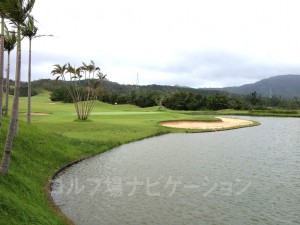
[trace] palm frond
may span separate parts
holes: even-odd
[[[34,5],[35,1],[36,0],[1,0],[0,7],[0,9],[1,15],[10,20],[13,24],[18,25],[22,25],[30,13]]]
[[[31,39],[36,36],[38,29],[35,25],[34,22],[34,18],[30,15],[29,15],[26,21],[25,21],[23,26],[22,27],[22,35],[30,39]]]
[[[58,74],[62,76],[63,76],[66,70],[66,65],[68,64],[65,64],[62,66],[58,64],[55,64],[54,67],[55,67],[51,72],[52,75],[56,75]]]
[[[9,31],[7,27],[5,25],[5,30],[4,43],[4,47],[5,51],[11,52],[14,48],[16,46],[17,40],[16,32],[14,31]]]

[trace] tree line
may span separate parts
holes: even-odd
[[[168,109],[177,110],[220,110],[224,109],[247,110],[263,110],[275,108],[284,109],[300,109],[300,99],[295,98],[293,99],[285,99],[280,97],[274,96],[270,98],[260,96],[255,92],[248,95],[235,95],[223,92],[213,93],[206,95],[185,91],[178,91],[167,93],[152,91],[143,92],[135,91],[127,93],[110,93],[104,92],[98,99],[104,102],[112,104],[132,104],[141,107],[149,107],[158,105],[157,101],[163,97],[162,105]]]
[[[254,92],[248,95],[243,95],[231,94],[226,92],[216,91],[211,91],[188,88],[182,88],[169,86],[151,85],[146,86],[124,85],[117,84],[109,81],[105,81],[98,93],[97,99],[100,101],[111,104],[132,104],[141,107],[162,106],[174,110],[219,110],[224,109],[247,110],[263,110],[276,108],[281,109],[300,109],[300,99],[285,99],[277,96],[267,97],[263,97]],[[52,90],[50,97],[51,101],[61,101],[67,103],[73,102],[72,99],[63,85],[57,84]]]

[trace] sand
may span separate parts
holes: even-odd
[[[213,130],[216,129],[226,129],[238,127],[243,126],[248,126],[253,124],[253,122],[251,121],[239,119],[231,118],[219,117],[215,117],[220,119],[223,121],[202,122],[204,121],[176,121],[162,122],[161,125],[163,126],[175,128],[195,129]]]
[[[35,112],[31,112],[31,115],[44,116],[51,115],[49,113],[45,113]],[[27,113],[26,112],[26,114],[27,114]]]

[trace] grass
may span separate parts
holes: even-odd
[[[272,117],[300,117],[300,110],[281,110],[277,109],[273,110],[233,110],[229,109],[229,110],[207,111],[193,111],[185,112],[186,114],[191,115],[232,115],[251,116],[257,116],[261,117],[265,116]]]
[[[74,147],[74,143],[70,140],[62,138],[57,135],[45,132],[34,126],[28,127],[24,122],[20,122],[20,132],[14,143],[12,159],[8,176],[0,176],[0,224],[64,224],[60,217],[54,214],[47,200],[47,196],[44,190],[47,180],[55,170],[59,169],[61,165],[80,157],[82,154],[79,147]],[[6,130],[3,129],[1,133],[1,148],[5,140]],[[4,128],[8,122],[6,118],[4,122]]]
[[[32,126],[26,125],[26,98],[20,98],[20,116],[19,135],[14,141],[12,158],[8,176],[0,176],[0,224],[6,225],[23,224],[65,224],[68,222],[55,212],[49,201],[46,189],[49,179],[54,173],[65,165],[85,157],[96,155],[114,147],[125,143],[164,133],[184,131],[165,127],[157,125],[160,121],[171,120],[215,120],[214,117],[205,115],[197,116],[187,115],[167,110],[162,112],[157,111],[157,107],[142,109],[135,106],[127,105],[110,105],[99,102],[96,105],[89,121],[81,122],[77,121],[74,112],[74,106],[71,104],[55,103],[50,102],[48,93],[32,97],[32,112],[45,113],[42,115],[37,114],[32,116]],[[2,158],[3,151],[9,119],[5,117],[2,125],[0,136],[0,157]]]

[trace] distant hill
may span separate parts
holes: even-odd
[[[158,85],[154,84],[150,85],[142,85],[138,86],[134,85],[130,85],[120,84],[116,82],[106,81],[105,80],[102,84],[102,88],[107,92],[120,93],[129,93],[133,91],[137,91],[137,90],[142,93],[151,92],[167,93],[171,93],[180,91],[189,92],[196,94],[200,94],[204,96],[212,95],[217,93],[221,93],[224,91],[220,90],[213,90],[197,89],[189,87],[181,86],[175,85],[177,86],[162,85]]]
[[[280,75],[276,76],[262,80],[252,84],[247,84],[240,86],[235,87],[215,88],[201,88],[197,89],[188,87],[181,86],[155,85],[157,84],[147,85],[142,85],[138,86],[134,85],[128,85],[120,84],[116,82],[107,81],[103,81],[102,86],[103,90],[108,93],[118,93],[127,94],[137,90],[142,93],[152,92],[167,93],[171,93],[180,91],[189,92],[196,94],[200,94],[203,96],[213,95],[217,93],[228,93],[240,95],[247,95],[251,93],[256,91],[260,95],[264,97],[275,96],[284,98],[289,99],[296,97],[300,98],[300,75]],[[32,88],[39,92],[42,90],[54,91],[58,84],[55,80],[43,79],[32,82]],[[27,87],[27,82],[22,82],[21,86]],[[27,90],[23,92],[25,97],[27,94]]]
[[[107,93],[122,94],[128,94],[134,91],[139,91],[137,92],[144,93],[157,92],[162,94],[166,94],[183,91],[184,92],[190,92],[195,94],[199,94],[203,96],[213,95],[217,93],[222,93],[222,90],[215,90],[197,89],[189,87],[180,86],[158,85],[154,84],[150,85],[142,85],[136,86],[138,85],[118,84],[120,83],[104,80],[101,85],[102,90]],[[41,79],[32,82],[32,90],[34,90],[36,94],[45,90],[52,92],[58,87],[62,85],[61,82],[57,82],[56,80],[45,79]],[[22,91],[21,96],[27,96],[27,82],[21,82],[21,87]],[[11,86],[13,86],[15,82],[11,81]],[[11,89],[12,93],[13,95],[13,89]]]
[[[274,95],[279,97],[280,96],[284,98],[292,98],[296,97],[300,98],[300,75],[280,75],[272,77],[271,77],[257,82],[252,84],[246,84],[241,86],[235,87],[227,87],[215,90],[219,90],[242,95],[246,95],[251,93],[255,91],[260,95],[265,97],[274,96]]]

